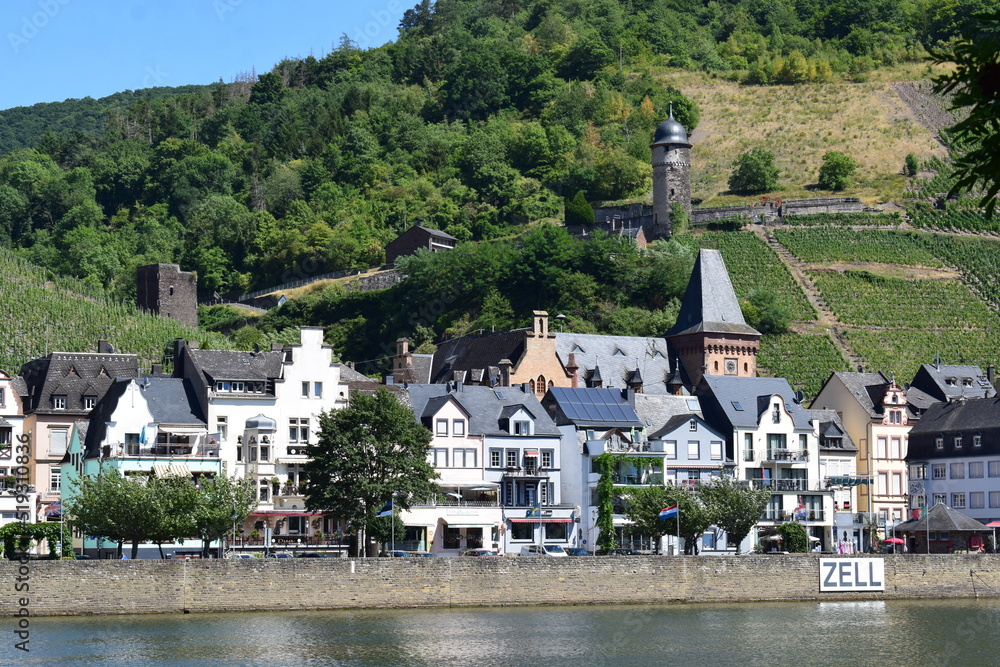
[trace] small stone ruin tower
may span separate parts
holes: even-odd
[[[197,279],[194,273],[181,271],[177,264],[154,264],[137,268],[137,307],[161,316],[172,318],[195,328],[198,324],[197,303]]]
[[[669,237],[671,229],[669,213],[671,203],[678,202],[682,204],[687,212],[691,212],[690,175],[691,160],[690,155],[691,146],[686,130],[673,116],[671,107],[669,118],[657,127],[652,144],[653,190],[653,224],[657,237]]]

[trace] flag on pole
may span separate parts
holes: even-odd
[[[678,516],[678,506],[676,503],[672,505],[661,510],[659,514],[659,519],[663,520],[666,519],[673,518]]]
[[[44,514],[46,517],[61,516],[62,510],[61,504],[61,500],[55,502],[51,504],[45,509]]]
[[[536,503],[532,508],[526,511],[526,518],[537,518],[541,517],[541,509],[540,504]]]
[[[380,509],[376,516],[379,517],[384,517],[393,515],[393,503],[391,499]]]

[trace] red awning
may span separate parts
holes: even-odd
[[[573,520],[569,518],[538,517],[536,518],[513,518],[507,519],[512,523],[536,523],[540,522],[545,523],[571,523]]]

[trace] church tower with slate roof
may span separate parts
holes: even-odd
[[[745,322],[721,254],[718,250],[702,249],[698,255],[676,323],[664,336],[679,359],[686,373],[690,388],[697,387],[704,375],[721,375],[743,377],[755,377],[760,333]]]

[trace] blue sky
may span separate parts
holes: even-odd
[[[364,49],[396,39],[398,23],[405,10],[415,5],[417,0],[330,1],[302,0],[281,3],[271,0],[2,0],[0,7],[0,71],[4,72],[0,95],[0,109],[88,96],[97,98],[128,89],[231,81],[242,72],[264,73],[285,57],[321,56],[331,51],[345,33]]]

